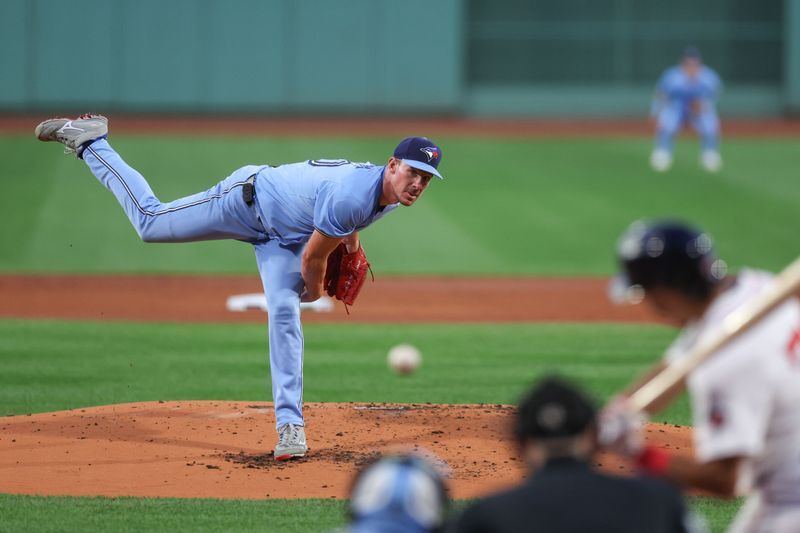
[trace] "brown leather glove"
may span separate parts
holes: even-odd
[[[340,271],[340,266],[342,261],[342,257],[346,254],[346,247],[344,243],[340,243],[328,256],[326,270],[323,284],[323,288],[329,297],[335,297]]]
[[[329,255],[324,282],[324,289],[329,296],[334,297],[348,305],[353,305],[365,281],[370,265],[361,246],[354,253],[347,253],[345,243],[340,243],[338,247]]]

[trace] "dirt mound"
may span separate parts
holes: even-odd
[[[520,482],[525,471],[516,450],[510,445],[509,430],[514,407],[504,405],[361,404],[311,403],[304,406],[310,450],[304,459],[280,463],[273,461],[270,454],[275,438],[272,404],[219,401],[177,401],[124,404],[48,413],[0,418],[0,493],[59,495],[240,498],[346,498],[353,473],[383,452],[410,449],[437,459],[448,472],[453,497],[470,498]],[[691,454],[691,432],[689,428],[651,424],[648,428],[648,441],[687,455]],[[600,456],[597,463],[605,470],[625,473],[629,468],[609,457]]]

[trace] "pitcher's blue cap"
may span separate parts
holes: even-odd
[[[434,142],[427,138],[423,137],[409,137],[399,143],[394,152],[393,156],[414,168],[428,172],[436,176],[441,179],[443,179],[437,168],[441,160],[442,154],[441,150]]]

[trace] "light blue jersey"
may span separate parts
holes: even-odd
[[[361,230],[396,208],[399,203],[381,207],[379,203],[382,191],[384,167],[365,163],[355,163],[344,160],[311,160],[304,162],[264,168],[258,173],[255,182],[257,203],[267,235],[285,244],[291,244],[307,241],[315,229],[330,237],[341,238]]]
[[[696,76],[690,78],[682,67],[678,65],[667,69],[657,82],[656,93],[651,112],[657,118],[656,149],[671,154],[675,135],[685,126],[689,126],[699,133],[703,151],[717,152],[718,148],[720,132],[719,120],[715,106],[721,87],[720,77],[709,67],[702,65]]]
[[[668,69],[663,73],[657,85],[657,91],[663,95],[669,103],[675,103],[687,109],[692,101],[699,100],[704,102],[713,103],[718,96],[721,86],[721,81],[715,71],[705,65],[701,66],[697,76],[689,78],[682,67],[678,65]]]

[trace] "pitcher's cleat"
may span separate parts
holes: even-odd
[[[52,141],[60,142],[65,145],[65,153],[75,153],[80,159],[85,145],[101,138],[105,138],[108,133],[108,119],[102,115],[90,114],[85,114],[75,119],[61,118],[48,119],[40,123],[35,130],[35,134],[38,139],[45,142]]]
[[[275,460],[282,461],[298,457],[303,457],[307,451],[307,447],[305,434],[303,426],[288,423],[281,426],[278,430],[279,439],[274,450],[274,456]]]

